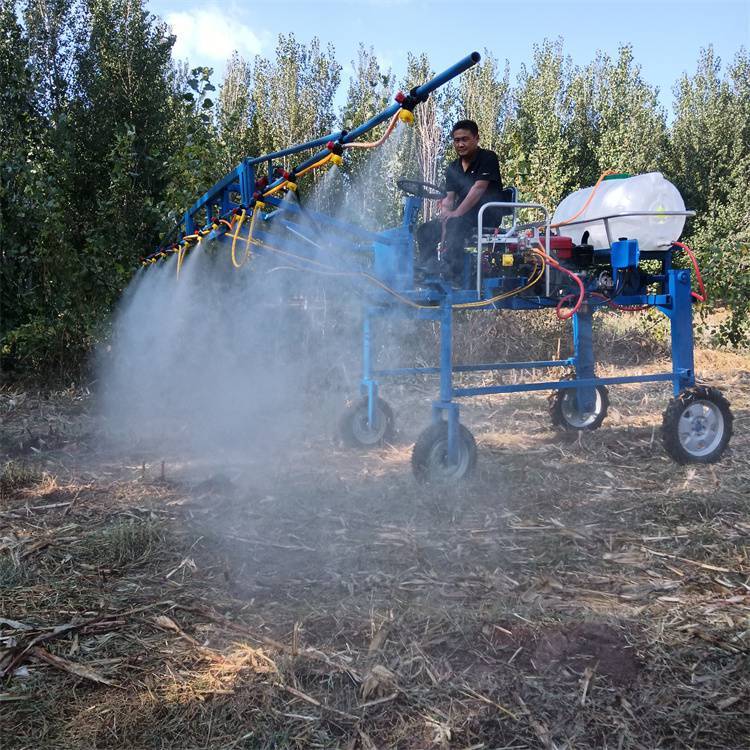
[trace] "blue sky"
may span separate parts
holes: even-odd
[[[150,0],[149,9],[169,22],[178,37],[174,55],[195,65],[210,65],[220,74],[233,48],[249,60],[256,54],[272,56],[277,34],[293,32],[299,40],[307,42],[314,36],[335,46],[337,60],[344,66],[342,92],[359,42],[372,46],[383,63],[399,76],[405,69],[407,51],[427,53],[436,71],[443,69],[473,50],[489,49],[502,63],[508,59],[514,79],[522,63],[531,62],[533,44],[548,38],[562,37],[565,50],[579,66],[590,62],[598,48],[615,56],[620,45],[631,44],[646,81],[659,87],[661,102],[671,110],[673,86],[683,72],[693,72],[700,48],[712,44],[724,63],[728,63],[741,47],[750,48],[750,0],[715,1],[667,0],[648,2],[605,0],[598,2],[548,2],[489,0],[276,0],[268,2],[230,0],[220,3],[209,0]]]

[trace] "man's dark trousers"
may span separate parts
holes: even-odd
[[[445,236],[443,242],[442,258],[445,262],[452,277],[459,278],[463,269],[463,260],[464,250],[476,229],[477,223],[477,212],[471,211],[463,216],[449,219],[445,222]],[[438,217],[419,226],[416,231],[416,238],[418,249],[418,265],[423,266],[436,256],[436,249],[441,240],[443,228],[443,223]]]

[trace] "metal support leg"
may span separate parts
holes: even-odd
[[[361,389],[363,394],[367,397],[368,403],[368,427],[372,428],[374,424],[375,414],[375,406],[378,396],[377,382],[372,377],[372,328],[371,317],[368,311],[365,311],[363,322],[363,345],[362,354],[363,372]]]
[[[594,378],[595,364],[593,349],[593,318],[592,311],[589,305],[584,303],[573,318],[574,355],[576,375],[576,379],[585,379]],[[594,410],[596,397],[594,387],[576,389],[577,408],[581,413]]]
[[[458,405],[452,402],[453,394],[452,378],[453,374],[453,357],[452,334],[453,315],[451,294],[442,303],[440,318],[440,401],[433,405],[433,421],[440,418],[440,412],[445,412],[448,426],[447,462],[454,463],[458,461],[458,435],[459,413]]]
[[[671,302],[671,309],[663,309],[670,319],[671,327],[671,347],[674,396],[695,384],[693,328],[692,321],[692,307],[690,271],[671,269],[668,272],[668,285]]]

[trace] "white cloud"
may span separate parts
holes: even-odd
[[[166,19],[176,37],[176,41],[173,50],[173,56],[179,60],[187,59],[191,65],[225,63],[233,51],[237,51],[243,58],[250,59],[262,51],[265,45],[267,34],[254,32],[246,25],[232,17],[228,17],[215,5],[208,8],[177,12],[167,14]]]

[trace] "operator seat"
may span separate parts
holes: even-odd
[[[501,191],[499,202],[517,202],[517,190],[513,185],[505,188]],[[514,215],[516,209],[508,207],[509,208],[497,208],[492,212],[502,217]],[[497,225],[492,223],[484,223],[484,216],[483,218],[483,231],[485,232],[494,230]],[[489,210],[489,209],[485,212],[485,216]]]

